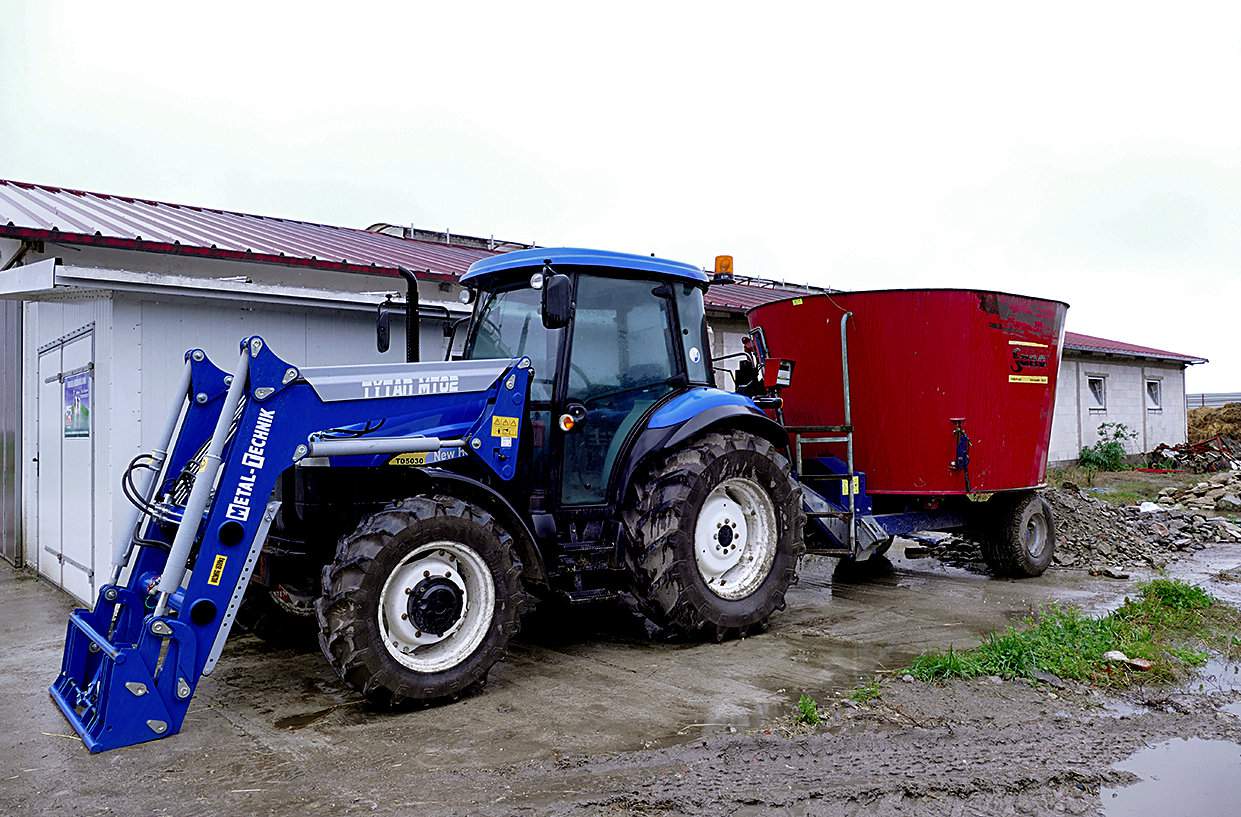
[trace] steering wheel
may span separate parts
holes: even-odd
[[[571,372],[577,374],[583,380],[588,393],[595,385],[586,374],[584,369],[578,364],[574,363],[570,363],[570,368]]]

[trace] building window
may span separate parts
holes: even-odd
[[[1089,410],[1102,411],[1106,409],[1106,376],[1088,376],[1087,381],[1089,396]]]
[[[1159,379],[1146,379],[1145,383],[1146,395],[1146,406],[1149,411],[1160,411],[1162,407],[1162,381]]]

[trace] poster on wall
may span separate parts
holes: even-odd
[[[89,372],[81,372],[63,377],[64,412],[64,438],[86,438],[90,436],[91,420],[91,378]]]

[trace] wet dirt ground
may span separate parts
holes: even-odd
[[[1218,680],[1193,690],[1149,692],[1116,701],[1085,691],[982,682],[934,687],[891,680],[874,706],[831,705],[828,723],[812,735],[765,734],[805,691],[827,704],[877,673],[898,667],[925,649],[972,645],[983,635],[1054,599],[1101,611],[1116,604],[1133,584],[1060,569],[1026,582],[998,580],[896,555],[892,571],[853,579],[834,573],[835,560],[810,558],[785,610],[764,635],[722,644],[649,643],[638,625],[611,610],[542,613],[528,628],[482,693],[454,704],[394,714],[370,712],[336,678],[317,653],[272,649],[249,635],[232,639],[216,672],[202,683],[181,735],[96,757],[88,755],[45,694],[58,666],[70,599],[33,577],[0,569],[0,814],[797,814],[1104,814],[1104,793],[1141,777],[1116,766],[1147,746],[1178,738],[1241,744],[1234,667],[1213,667]],[[1241,562],[1241,548],[1203,550],[1171,571],[1241,602],[1241,584],[1212,578]]]

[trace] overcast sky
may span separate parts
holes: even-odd
[[[1067,300],[1070,329],[1211,358],[1189,373],[1189,391],[1241,391],[1241,3],[1012,3],[622,4],[479,4],[72,3],[0,1],[0,177],[361,227],[381,221],[524,241],[648,252],[709,266],[716,253],[733,253],[738,272],[847,288],[919,286],[988,287]]]

